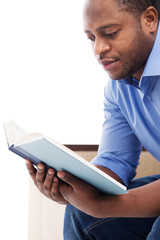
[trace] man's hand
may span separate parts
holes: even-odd
[[[33,164],[30,160],[27,159],[26,162],[27,168],[32,179],[34,183],[41,193],[47,197],[48,198],[60,204],[67,204],[69,203],[81,210],[91,215],[93,215],[96,210],[98,206],[98,198],[103,194],[97,190],[97,189],[83,181],[75,177],[71,174],[65,171],[61,171],[57,173],[58,177],[56,175],[55,177],[55,172],[52,168],[48,169],[47,173],[46,173],[44,164],[38,164],[36,169]]]
[[[160,200],[160,180],[155,181],[151,183],[138,188],[133,189],[129,190],[129,194],[115,195],[105,195],[89,184],[75,177],[71,174],[65,171],[59,171],[57,174],[58,177],[54,176],[55,174],[54,169],[49,169],[45,174],[45,168],[43,164],[38,164],[37,169],[33,166],[32,161],[26,160],[27,168],[35,184],[40,191],[46,196],[56,202],[62,204],[71,204],[82,211],[92,216],[100,218],[113,217],[150,217],[159,216],[160,212],[159,202]],[[101,169],[103,170],[107,171],[109,170]]]
[[[55,176],[55,172],[52,168],[48,169],[47,173],[46,173],[44,164],[38,164],[36,169],[31,161],[27,159],[26,162],[27,168],[32,179],[34,183],[41,193],[50,199],[60,204],[67,204],[69,203],[76,207],[82,211],[93,216],[96,216],[100,214],[99,210],[99,206],[100,200],[102,200],[105,195],[98,190],[94,187],[79,179],[75,177],[71,174],[65,171],[61,171],[57,173],[58,177]],[[109,170],[103,167],[96,166],[113,177],[116,178],[115,174]]]
[[[40,191],[43,194],[48,198],[60,204],[68,204],[68,203],[64,198],[59,191],[59,186],[66,184],[60,180],[55,176],[55,172],[52,168],[48,169],[47,173],[46,173],[44,164],[38,164],[36,169],[30,160],[27,159],[26,162],[27,168],[30,175],[33,181],[36,186]]]
[[[60,171],[56,174],[59,178],[60,179],[66,183],[67,184],[60,185],[59,188],[60,193],[61,193],[66,200],[67,201],[74,206],[80,210],[90,215],[95,215],[97,211],[99,204],[99,199],[105,195],[94,187],[87,183],[81,180],[69,173],[65,171]]]

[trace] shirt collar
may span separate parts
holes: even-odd
[[[144,71],[142,75],[141,80],[143,77],[152,76],[160,76],[160,64],[159,66],[160,62],[160,24],[159,24],[156,37],[152,50],[150,54],[146,63]]]

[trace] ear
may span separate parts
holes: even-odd
[[[156,9],[152,6],[151,6],[149,7],[148,7],[142,15],[141,17],[142,17],[143,26],[151,33],[155,33],[157,31],[158,25],[158,13]]]

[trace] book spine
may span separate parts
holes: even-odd
[[[49,167],[47,164],[42,161],[26,151],[19,147],[14,147],[14,145],[13,145],[9,147],[9,150],[13,152],[19,156],[25,159],[27,159],[31,160],[33,164],[37,166],[37,164],[42,163],[45,165],[46,169],[50,168]]]

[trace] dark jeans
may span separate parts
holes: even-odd
[[[64,221],[64,240],[83,240],[87,239],[94,240],[149,240],[160,240],[160,218],[104,218],[98,219],[100,218],[95,218],[84,213],[73,207],[72,205],[68,204],[66,208],[65,216]],[[134,180],[129,184],[129,189],[138,187],[147,184],[156,180],[160,179],[160,175],[151,176]]]

